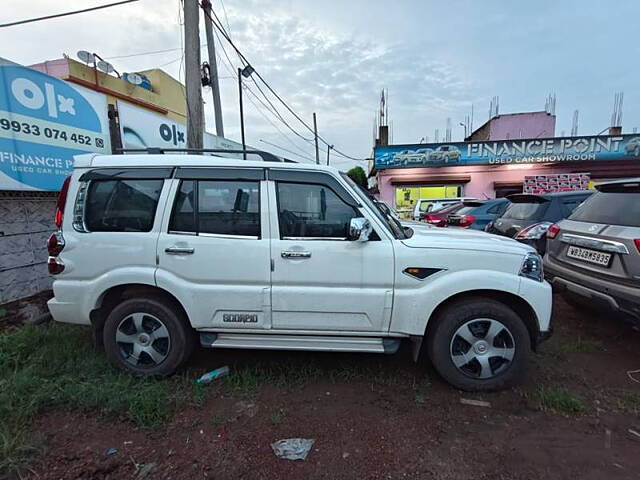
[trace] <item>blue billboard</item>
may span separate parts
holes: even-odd
[[[0,65],[0,190],[41,190],[54,191],[59,189],[65,177],[71,173],[74,155],[90,152],[111,153],[108,125],[106,96],[76,86],[32,69],[16,65]]]
[[[377,169],[462,166],[473,165],[495,165],[582,162],[609,160],[640,160],[640,134],[631,135],[566,137],[470,142],[377,146],[374,150],[374,162]]]

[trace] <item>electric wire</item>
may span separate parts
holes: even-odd
[[[97,6],[73,11],[33,18],[10,22],[8,23],[0,24],[0,28],[7,27],[35,22],[52,19],[64,17],[77,14],[84,13],[101,9],[122,5],[139,1],[140,0],[123,0],[121,1]]]
[[[207,9],[202,9],[219,32],[224,37],[234,50],[240,59],[244,66],[249,65],[250,63],[231,39],[214,10],[211,8],[212,17]],[[296,113],[275,91],[266,81],[257,70],[253,69],[253,71],[270,92],[276,97],[295,118],[311,132],[315,134],[315,130]],[[358,161],[366,161],[366,159],[358,158],[346,154],[334,146],[333,149],[336,154],[348,159]],[[318,133],[318,139],[328,146],[332,145]]]
[[[259,141],[267,144],[272,146],[296,156],[302,158],[309,160],[311,163],[315,163],[315,160],[310,157],[304,156],[271,142],[267,141],[263,139],[260,139]]]
[[[249,93],[254,96],[255,99],[260,102],[265,109],[284,124],[285,126],[295,134],[304,140],[309,141],[305,137],[301,136],[295,129],[288,124],[261,90],[261,93],[272,107],[270,107],[252,90],[248,84],[243,83],[243,88]],[[223,66],[229,73],[233,75],[234,65],[219,37],[218,32],[214,30],[217,39],[226,61],[221,56],[219,57]],[[287,141],[304,153],[307,153],[291,140],[272,122],[266,117],[273,127],[276,128]],[[251,98],[252,97],[247,97],[261,114],[264,116],[262,112]],[[256,84],[258,88],[260,87]]]

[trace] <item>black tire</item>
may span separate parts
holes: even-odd
[[[491,299],[480,297],[472,297],[454,302],[439,313],[428,330],[426,346],[428,356],[437,372],[449,383],[459,389],[466,391],[490,391],[502,389],[513,385],[520,381],[526,372],[531,345],[529,332],[523,321],[514,311],[504,304]],[[509,347],[512,357],[510,361],[484,354],[490,364],[490,378],[479,378],[482,368],[470,343],[466,342],[456,334],[469,321],[472,326],[480,329],[485,325],[502,324],[503,330],[490,342],[498,347]],[[457,349],[460,355],[461,344],[469,346],[467,351],[472,358],[471,362],[459,368],[454,363],[454,358],[467,358],[466,353],[455,357],[453,351]],[[495,322],[485,322],[478,319],[488,319]],[[482,340],[482,336],[472,338]],[[486,348],[478,344],[478,348]]]
[[[173,374],[188,360],[193,351],[195,344],[195,334],[182,312],[169,302],[161,298],[145,297],[138,297],[125,300],[116,306],[106,318],[103,333],[103,341],[106,355],[115,366],[123,370],[136,374],[163,377]],[[148,337],[157,331],[159,323],[165,327],[166,335],[158,339],[151,338],[144,347],[147,352],[151,347],[162,361],[156,363],[149,354],[138,352],[137,356],[132,356],[133,344],[116,342],[116,333],[128,333],[125,328],[133,329],[133,318],[142,318],[137,314],[142,314],[143,333],[149,332]],[[139,333],[134,333],[127,336],[131,338],[137,337]]]

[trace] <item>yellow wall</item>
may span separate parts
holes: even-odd
[[[413,208],[417,200],[421,198],[447,198],[458,197],[458,185],[451,185],[449,186],[439,186],[417,187],[396,187],[396,209]]]
[[[132,84],[113,75],[97,72],[98,80],[98,85],[121,94],[159,107],[168,110],[167,117],[173,120],[186,123],[186,104],[184,88],[177,80],[159,69],[140,72],[148,77],[152,85],[153,92]],[[75,77],[91,83],[95,83],[95,73],[93,67],[77,61],[67,58],[70,77]],[[109,103],[115,103],[115,97],[107,95]]]
[[[154,69],[139,72],[148,77],[153,87],[155,93],[159,95],[164,103],[163,107],[169,110],[168,116],[177,121],[186,123],[186,91],[184,86],[177,80],[162,70],[158,69]]]

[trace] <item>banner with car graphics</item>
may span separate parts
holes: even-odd
[[[631,135],[563,137],[493,141],[377,146],[374,150],[375,168],[380,169],[480,165],[496,165],[579,162],[621,160],[640,160],[640,134]]]
[[[65,177],[71,173],[74,155],[90,152],[111,153],[107,111],[107,101],[105,96],[26,67],[13,64],[2,64],[0,68],[0,190],[37,190],[54,191],[59,190]]]

